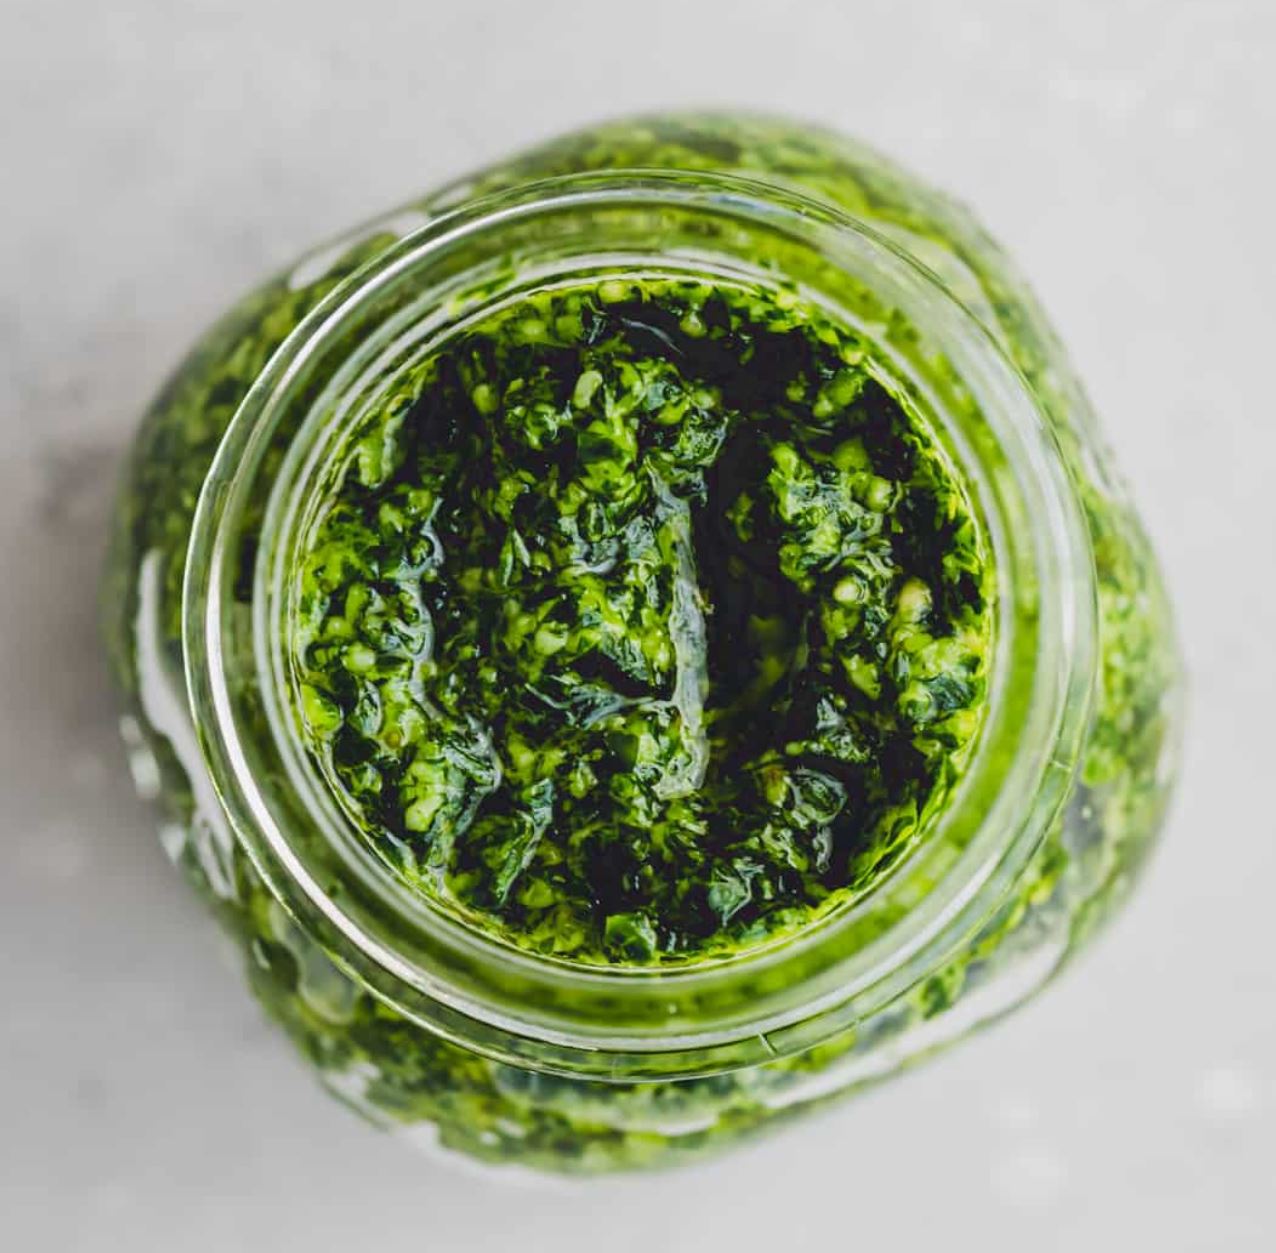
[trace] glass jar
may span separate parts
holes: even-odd
[[[118,507],[105,598],[110,658],[128,702],[121,724],[140,791],[165,801],[164,846],[241,943],[252,988],[334,1093],[370,1117],[482,1160],[582,1173],[675,1162],[722,1146],[886,1075],[1011,1008],[1039,988],[1125,896],[1161,822],[1172,765],[1179,674],[1160,576],[1063,353],[1024,283],[967,212],[877,155],[837,135],[772,119],[699,114],[619,121],[568,136],[441,190],[318,251],[256,290],[205,335],[153,404],[140,430]],[[308,501],[321,491],[329,453],[384,381],[480,308],[564,278],[640,267],[665,273],[784,279],[817,297],[873,344],[875,367],[906,393],[966,476],[991,539],[999,615],[985,726],[953,804],[869,894],[784,941],[722,961],[677,968],[589,968],[513,949],[457,922],[385,872],[314,779],[281,702],[281,585]]]

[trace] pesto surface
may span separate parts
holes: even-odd
[[[869,373],[865,343],[786,291],[631,275],[529,294],[471,327],[390,385],[380,408],[358,428],[338,489],[312,528],[297,576],[289,644],[305,731],[314,757],[369,841],[411,884],[518,946],[597,963],[684,959],[768,940],[867,888],[943,808],[980,722],[991,619],[984,542],[960,481],[921,422]]]

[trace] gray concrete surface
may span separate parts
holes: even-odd
[[[237,0],[0,0],[0,1172],[0,1243],[14,1250],[553,1250],[966,1249],[1244,1251],[1276,1248],[1276,810],[1276,559],[1274,151],[1276,8],[1269,0],[864,2],[424,3]],[[110,489],[137,413],[186,343],[234,294],[307,243],[461,169],[595,114],[701,101],[782,108],[851,128],[972,201],[1032,274],[1088,381],[1172,575],[1194,687],[1183,783],[1168,839],[1138,899],[1097,949],[1018,1018],[920,1072],[766,1145],[697,1172],[562,1191],[512,1189],[420,1159],[328,1103],[259,1016],[213,930],[170,869],[127,782],[95,639],[92,598]]]

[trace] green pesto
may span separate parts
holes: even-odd
[[[1032,987],[1074,951],[1127,895],[1159,826],[1169,785],[1164,761],[1175,730],[1176,659],[1160,575],[1065,355],[1022,277],[966,210],[881,156],[837,134],[780,120],[724,115],[683,115],[607,122],[545,144],[422,198],[413,208],[432,216],[460,200],[576,171],[642,169],[733,171],[804,192],[886,235],[930,269],[979,321],[1023,374],[1051,425],[1089,526],[1098,591],[1100,653],[1091,723],[1067,805],[1020,879],[961,951],[877,1015],[825,1044],[731,1073],[676,1081],[607,1083],[555,1076],[492,1061],[421,1028],[346,976],[284,912],[239,847],[218,848],[194,797],[200,762],[181,754],[172,730],[155,725],[147,687],[181,692],[180,594],[195,503],[227,423],[272,354],[327,293],[396,241],[394,220],[352,235],[329,253],[329,263],[266,281],[206,334],[153,403],[139,432],[117,510],[105,592],[106,631],[112,666],[126,698],[124,727],[132,751],[158,767],[176,860],[244,949],[246,974],[264,1007],[335,1093],[386,1126],[428,1130],[442,1145],[486,1161],[581,1173],[672,1163],[716,1150],[891,1070],[879,1049],[911,1061],[969,1029],[950,1027],[970,993],[993,991],[1023,957],[1033,961]],[[914,360],[919,375],[944,375],[944,362]],[[862,1058],[864,1069],[836,1070]]]
[[[290,644],[306,736],[323,771],[377,851],[423,892],[512,944],[597,964],[687,959],[771,940],[862,892],[925,831],[947,800],[980,721],[990,625],[984,545],[964,491],[929,434],[869,372],[865,343],[788,292],[633,276],[535,293],[486,318],[389,387],[384,407],[361,426],[338,490],[313,529],[298,575]]]

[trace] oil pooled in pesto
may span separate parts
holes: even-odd
[[[864,890],[917,839],[947,802],[980,724],[992,627],[985,540],[958,475],[920,419],[874,375],[861,339],[789,291],[665,276],[624,275],[538,291],[485,316],[395,379],[346,447],[332,496],[316,514],[295,571],[287,639],[301,728],[314,761],[367,841],[402,877],[456,916],[517,946],[586,963],[658,963],[722,955],[793,931]]]

